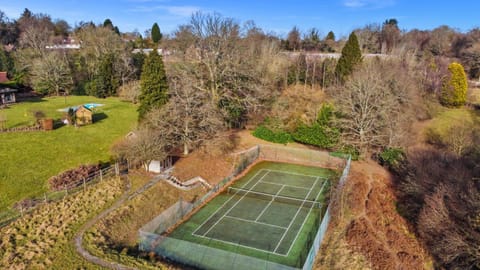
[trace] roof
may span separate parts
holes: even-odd
[[[84,110],[91,112],[92,112],[92,110],[83,105],[78,107],[77,107],[76,111],[75,109],[76,112],[83,109]]]
[[[14,93],[18,91],[17,89],[9,88],[2,88],[1,90],[0,88],[0,93]]]
[[[0,72],[0,83],[6,82],[9,81],[7,76],[7,72]]]

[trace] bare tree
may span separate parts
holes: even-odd
[[[120,86],[118,93],[120,98],[127,101],[131,102],[135,104],[138,102],[138,98],[140,94],[141,90],[140,83],[138,80],[134,80]]]
[[[60,95],[61,90],[62,91],[68,94],[73,86],[73,80],[71,71],[68,62],[67,57],[63,51],[51,51],[46,53],[41,57],[33,59],[31,70],[31,79],[34,86],[37,91],[47,94],[51,94]]]
[[[407,77],[398,75],[399,69],[393,69],[394,66],[385,66],[389,64],[373,60],[374,62],[365,63],[363,67],[355,72],[350,80],[343,86],[338,87],[332,95],[333,95],[337,109],[341,112],[341,117],[338,118],[338,123],[342,130],[343,137],[345,143],[356,146],[362,154],[366,154],[368,150],[383,146],[398,146],[402,130],[408,129],[410,100],[409,96],[410,88]]]
[[[193,43],[188,46],[183,44],[182,47],[188,48],[182,61],[196,67],[189,69],[185,75],[189,77],[194,88],[207,94],[212,105],[217,107],[224,113],[226,122],[230,124],[236,124],[244,120],[247,114],[258,109],[264,99],[272,95],[268,92],[274,83],[267,81],[263,76],[271,70],[264,65],[259,66],[259,61],[266,65],[265,59],[258,53],[278,53],[278,47],[264,47],[263,43],[259,43],[258,48],[251,48],[255,45],[242,43],[240,27],[232,18],[225,18],[217,14],[207,14],[197,13],[192,16],[190,26],[181,28],[182,36],[189,37],[184,41]],[[187,35],[184,31],[191,31],[191,35]]]
[[[132,135],[120,141],[113,145],[111,150],[116,157],[127,159],[130,164],[137,165],[143,165],[147,169],[152,160],[164,160],[170,152],[169,143],[164,134],[150,129],[142,129],[137,131]]]
[[[207,93],[199,91],[194,87],[194,82],[190,80],[187,74],[191,72],[187,67],[177,67],[174,74],[170,75],[170,97],[169,101],[166,105],[159,109],[154,110],[146,116],[145,125],[168,137],[169,144],[182,147],[184,155],[188,155],[192,148],[213,137],[217,133],[224,129],[223,118],[216,106],[213,106],[209,99]]]

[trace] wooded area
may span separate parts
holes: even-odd
[[[162,34],[157,23],[153,24],[150,37],[136,33],[123,33],[108,19],[101,25],[83,21],[72,27],[63,19],[52,20],[48,14],[36,14],[26,9],[18,19],[9,19],[0,11],[0,71],[7,71],[10,79],[43,95],[90,95],[103,98],[117,95],[125,100],[138,104],[139,126],[135,137],[122,140],[112,147],[112,154],[138,164],[180,153],[186,154],[212,144],[226,152],[235,142],[226,134],[233,129],[255,127],[254,135],[273,142],[286,143],[294,141],[333,151],[350,154],[355,158],[375,159],[396,173],[400,212],[408,219],[435,259],[437,267],[479,269],[479,194],[480,135],[478,110],[479,102],[470,95],[480,79],[480,29],[476,28],[464,33],[443,25],[432,30],[402,31],[396,18],[356,29],[347,38],[337,38],[331,30],[324,38],[316,27],[303,33],[296,26],[283,38],[259,28],[251,20],[242,24],[236,20],[216,14],[195,13],[187,24],[180,25],[173,34]],[[439,111],[463,107],[474,119],[449,125],[445,132],[427,129],[426,143],[418,145],[418,125],[439,116]],[[67,44],[80,44],[79,48],[69,49],[58,47]],[[134,49],[152,49],[147,53],[133,53]],[[319,54],[340,52],[337,58]]]

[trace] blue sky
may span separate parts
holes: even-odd
[[[119,0],[0,0],[0,10],[4,11],[10,18],[17,18],[25,8],[29,8],[32,12],[49,14],[53,18],[61,18],[66,20],[72,25],[81,21],[93,21],[101,24],[106,18],[110,18],[122,31],[132,31],[136,29],[143,34],[154,22],[158,23],[163,33],[171,33],[177,26],[188,22],[191,13],[196,11],[209,12],[217,12],[225,16],[234,18],[241,22],[252,20],[262,29],[284,35],[294,26],[298,26],[303,32],[315,26],[324,36],[328,31],[333,30],[337,36],[348,35],[353,29],[371,23],[380,23],[389,18],[397,18],[401,29],[432,29],[441,25],[448,25],[461,31],[467,31],[480,25],[480,1],[474,0],[455,1],[435,0],[305,0],[301,1],[287,0],[223,0]]]

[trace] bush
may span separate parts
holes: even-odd
[[[346,159],[350,156],[351,156],[351,159],[355,161],[359,159],[360,155],[360,151],[353,146],[349,145],[343,145],[341,148],[335,151],[330,153],[331,156],[338,157]]]
[[[460,107],[466,103],[467,90],[468,86],[467,79],[463,66],[459,63],[453,62],[448,67],[450,75],[443,83],[442,91],[441,96],[441,103],[446,106],[456,107]]]
[[[381,154],[380,152],[379,158],[380,164],[389,168],[395,168],[404,160],[405,156],[404,152],[402,149],[398,148],[385,148]]]
[[[99,164],[95,165],[81,165],[80,167],[60,173],[60,174],[52,177],[48,180],[49,184],[51,190],[62,190],[66,188],[64,187],[70,188],[74,187],[82,183],[81,181],[85,178],[87,178],[94,173],[100,170],[101,168]]]
[[[269,129],[262,125],[259,125],[252,133],[252,135],[258,138],[271,142],[285,144],[293,141],[292,135],[287,132],[281,131],[275,132]]]
[[[335,146],[338,142],[339,136],[339,132],[337,129],[331,128],[317,124],[311,126],[303,125],[299,126],[293,134],[293,139],[298,142],[318,146],[324,148],[331,148]]]

